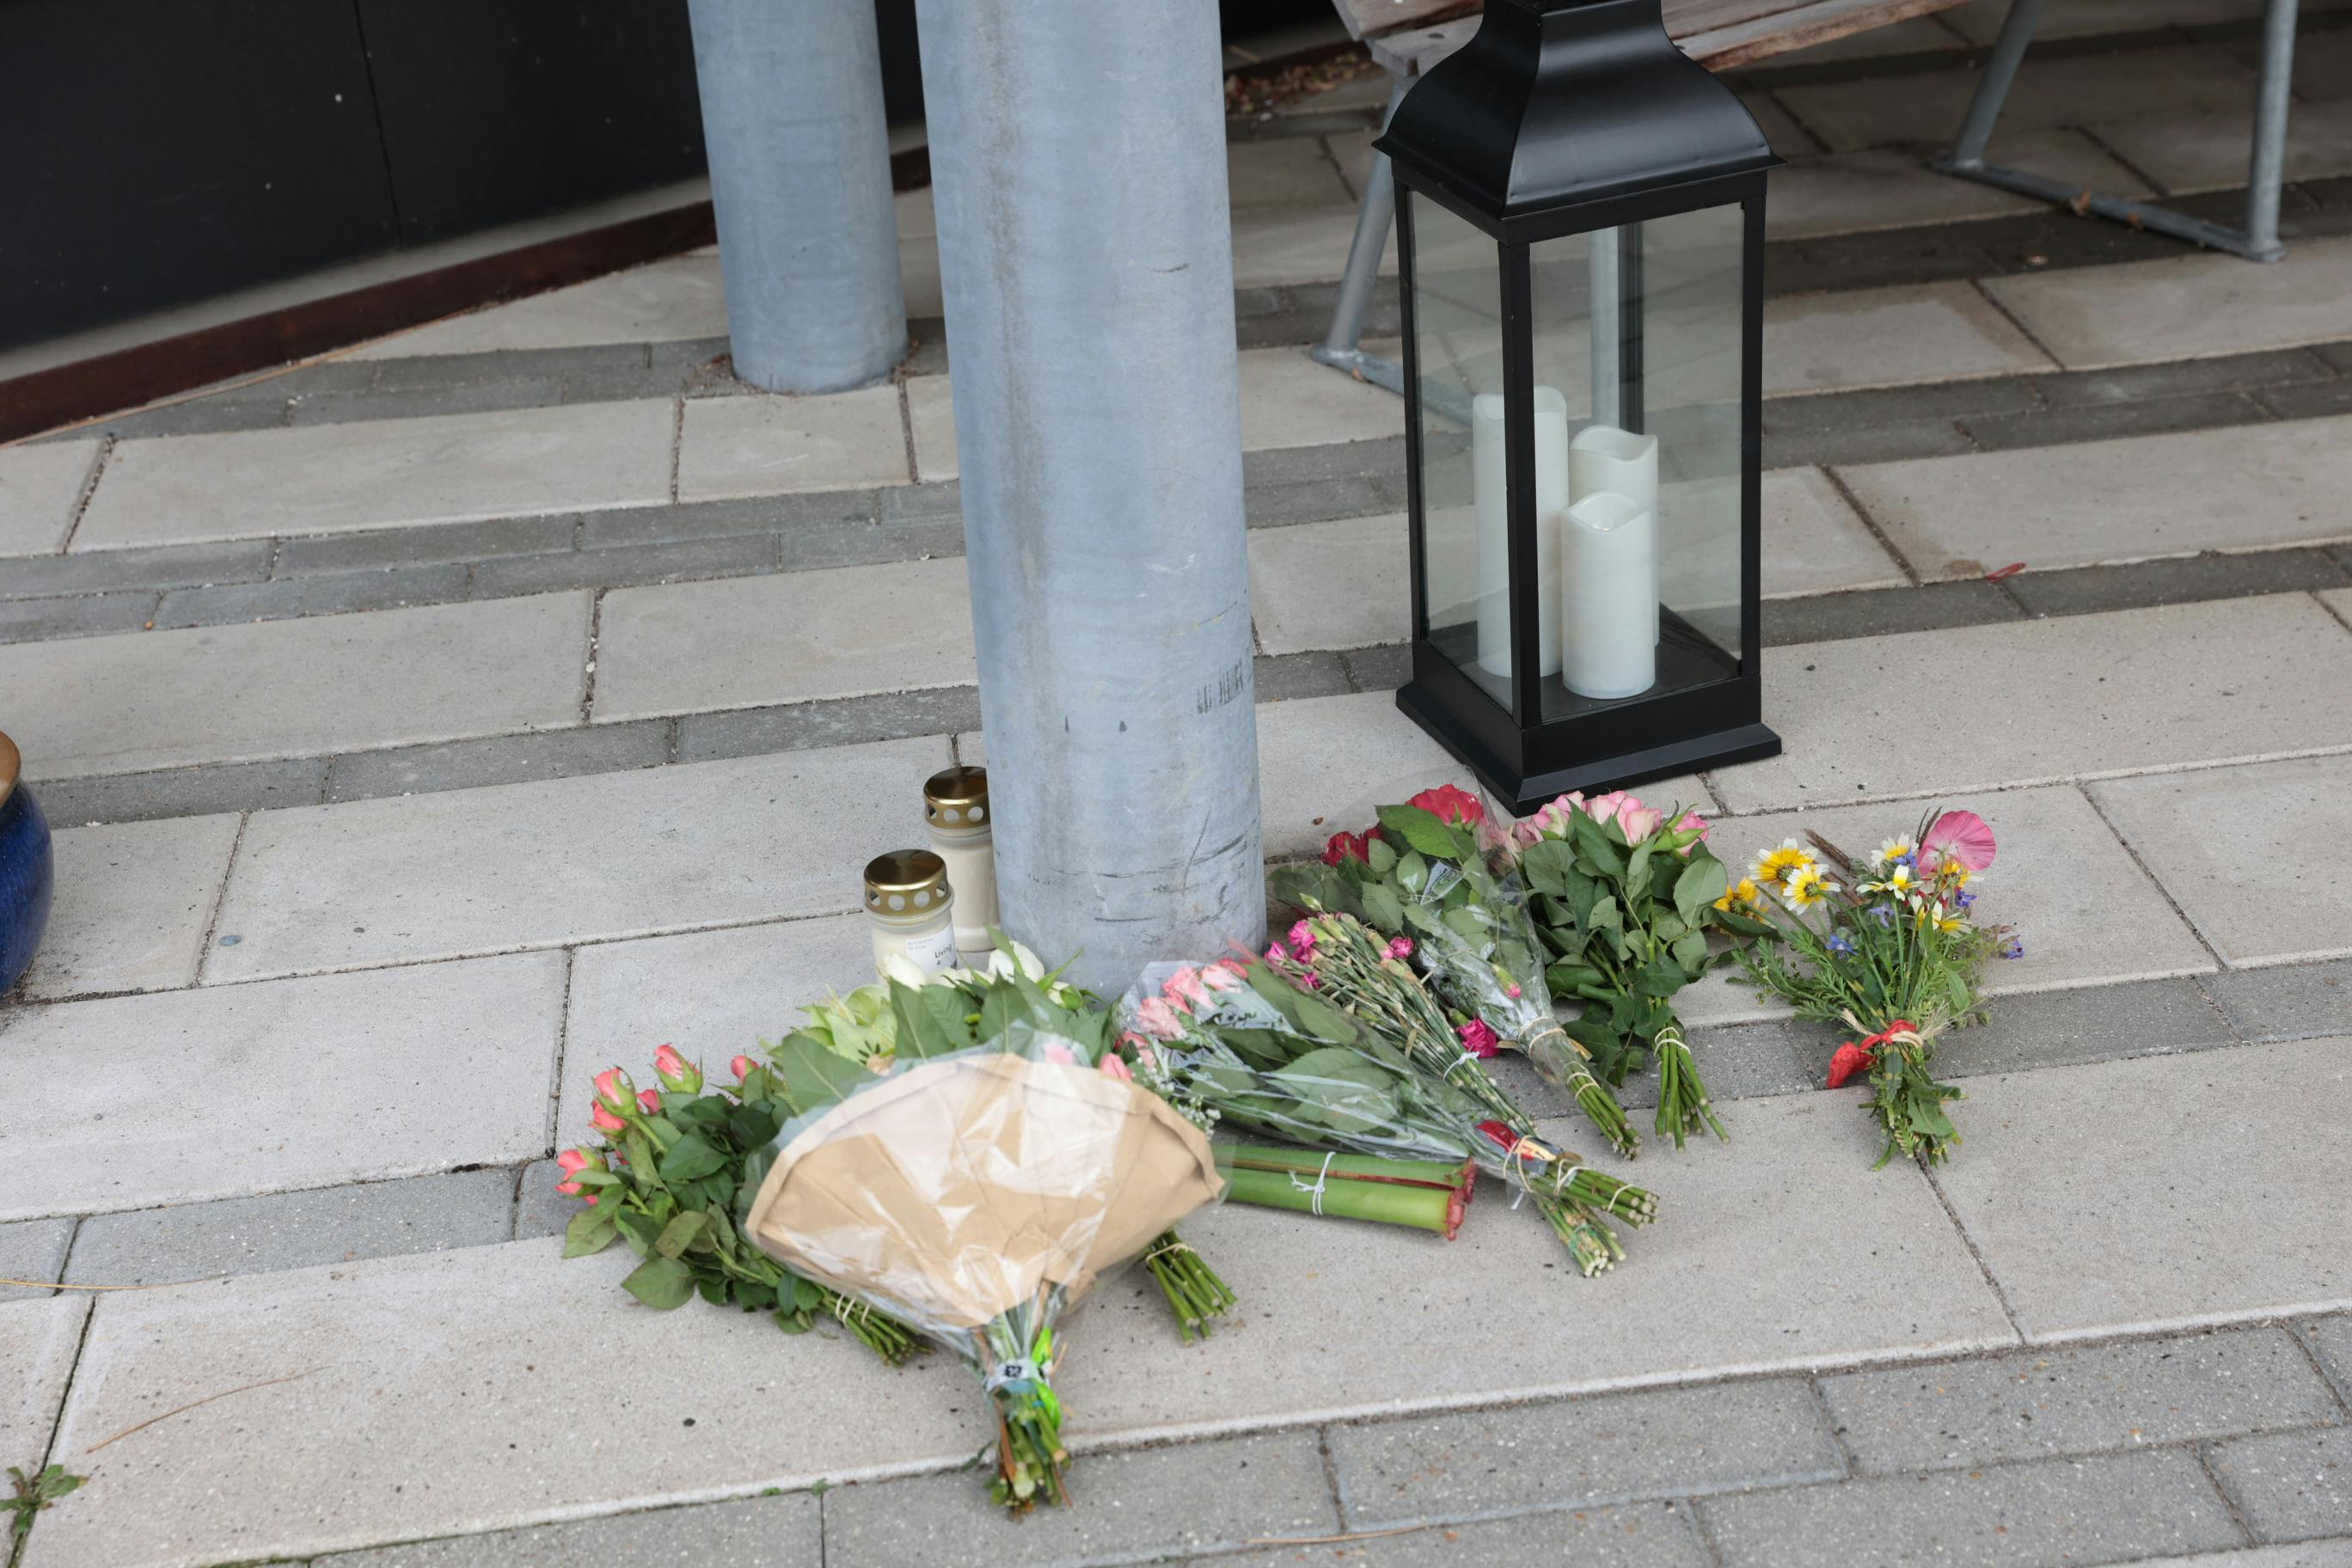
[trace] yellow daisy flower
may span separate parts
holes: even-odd
[[[1803,912],[1817,907],[1835,887],[1822,872],[1818,867],[1809,862],[1790,872],[1784,882],[1783,899],[1793,910]]]
[[[1729,913],[1741,907],[1752,909],[1762,907],[1763,895],[1753,879],[1743,878],[1723,896],[1714,902],[1714,909]]]
[[[1958,931],[1964,922],[1961,917],[1949,911],[1945,904],[1939,900],[1931,904],[1922,900],[1916,905],[1918,923],[1932,928],[1940,932],[1948,933]]]
[[[1895,865],[1881,880],[1863,884],[1860,890],[1866,893],[1886,892],[1901,898],[1915,890],[1916,884],[1910,867],[1906,865]]]
[[[1876,867],[1884,868],[1901,857],[1908,855],[1916,856],[1916,843],[1906,835],[1883,840],[1878,848],[1874,863]]]
[[[1759,884],[1769,885],[1787,881],[1795,872],[1816,866],[1813,858],[1792,837],[1783,841],[1782,845],[1768,852],[1758,860],[1749,874]]]

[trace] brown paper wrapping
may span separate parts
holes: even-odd
[[[1101,1271],[1125,1260],[1223,1189],[1207,1138],[1151,1092],[1086,1067],[980,1053],[920,1064],[842,1100],[791,1140],[773,1163],[747,1212],[744,1229],[759,1247],[801,1273],[937,1331],[975,1330],[1057,1284],[1074,1302]]]

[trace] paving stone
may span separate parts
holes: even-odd
[[[2273,416],[2260,399],[2242,394],[2226,392],[2026,414],[1963,416],[1958,422],[1982,451],[2003,451],[2024,447],[2043,447],[2263,423]]]
[[[1411,658],[1409,647],[1396,647],[1351,650],[1342,656],[1351,681],[1358,689],[1367,691],[1391,692],[1409,680],[1411,674]]]
[[[2021,618],[2018,605],[1996,585],[1979,580],[1871,591],[1851,592],[1768,601],[1761,605],[1762,641],[1769,647],[2008,622]]]
[[[2114,367],[2038,377],[2033,386],[2052,406],[2064,407],[2182,396],[2201,392],[2258,388],[2339,379],[2321,349],[2295,348]]]
[[[808,1022],[803,1010],[812,1001],[874,981],[874,963],[866,915],[853,914],[580,947],[574,954],[556,1138],[562,1147],[588,1138],[594,1074],[615,1064],[649,1085],[653,1053],[662,1044],[673,1044],[716,1084],[735,1081],[729,1064],[737,1054],[759,1055],[760,1041],[776,1041]],[[919,795],[916,811],[899,814],[913,829],[901,835],[909,843],[920,837]],[[857,868],[844,866],[843,883],[847,888]]]
[[[2340,1032],[2352,1016],[2352,959],[2324,963],[2221,972],[2207,978],[2206,988],[2240,1034],[2250,1042],[2267,1042],[2311,1038]]]
[[[677,500],[691,501],[799,491],[908,483],[906,438],[896,386],[883,385],[848,393],[803,397],[757,396],[687,402],[678,454]]]
[[[2339,755],[2106,782],[2094,787],[2094,796],[2222,959],[2233,965],[2292,962],[2352,955],[2352,889],[2309,854],[2310,846],[2331,841],[2346,830],[2352,758]],[[2259,882],[2246,874],[2257,865],[2267,869]]]
[[[2340,379],[2332,382],[2261,388],[2252,395],[2256,402],[2279,419],[2324,418],[2352,412],[2352,383]]]
[[[323,759],[307,758],[259,763],[214,765],[47,781],[38,789],[46,812],[58,825],[115,823],[320,803],[327,765]]]
[[[1328,1444],[1349,1529],[1367,1530],[1429,1521],[1449,1522],[1543,1509],[1573,1508],[1843,1478],[1846,1465],[1810,1390],[1801,1379],[1780,1379],[1691,1389],[1661,1389],[1527,1406],[1330,1428]]]
[[[2239,0],[2057,0],[2048,7],[2036,31],[2037,39],[2053,40],[2102,35],[2139,33],[2152,28],[2225,22],[2246,23],[2260,15]],[[2005,0],[1974,0],[1939,14],[1938,18],[1976,45],[1989,45],[1997,38],[2007,9]]]
[[[656,371],[694,371],[711,366],[719,359],[729,357],[730,341],[723,333],[670,341],[656,341],[648,344],[650,367]]]
[[[649,367],[648,344],[641,342],[617,342],[564,347],[511,348],[467,353],[418,354],[384,352],[415,340],[397,338],[378,341],[366,350],[382,357],[356,357],[341,363],[350,371],[365,373],[365,379],[358,384],[325,386],[318,390],[433,390],[486,383],[517,381],[568,382],[623,371],[642,371]]]
[[[76,1222],[68,1216],[0,1224],[0,1277],[16,1280],[52,1281],[60,1279]],[[31,1285],[0,1284],[0,1303],[47,1298],[58,1294]]]
[[[959,472],[958,449],[950,384],[945,374],[909,380],[905,385],[906,409],[915,461],[915,478],[927,485],[955,480]]]
[[[2267,597],[1780,647],[1765,652],[1765,719],[1784,740],[1783,755],[1713,774],[1725,805],[1739,812],[1864,796],[1962,793],[2054,779],[2221,762],[2352,742],[2352,707],[2310,704],[2298,694],[2343,689],[2352,681],[2352,638],[2311,599]],[[1973,727],[1964,746],[1888,751],[1887,726],[1909,722],[1908,697],[1926,687],[2000,693],[1998,721]]]
[[[1915,149],[1855,150],[1793,160],[1772,172],[1767,211],[1768,237],[1781,240],[1957,222],[2040,209],[2035,199],[1934,172]],[[2074,131],[2043,131],[2000,136],[1989,153],[1992,160],[2074,184],[2120,195],[2147,195],[2149,188],[2090,141]],[[2242,182],[2244,126],[2241,119],[2239,178]]]
[[[1237,289],[1302,281],[1338,279],[1344,271],[1354,231],[1355,207],[1338,205],[1299,209],[1274,207],[1245,209],[1233,215],[1234,282]],[[1394,275],[1397,267],[1393,227],[1378,269],[1381,275]]]
[[[976,678],[967,572],[958,559],[625,590],[605,596],[600,619],[594,717],[603,720],[865,695],[919,688],[971,684]]]
[[[1799,1093],[1819,1088],[1823,1075],[1807,1063],[1825,1034],[1822,1026],[1785,1016],[1727,1026],[1691,1026],[1688,1034],[1709,1099],[1718,1105],[1736,1100]],[[1657,1103],[1657,1079],[1654,1070],[1630,1078],[1617,1092],[1622,1105],[1654,1112]],[[1545,1085],[1541,1098],[1549,1113],[1566,1115],[1574,1108],[1557,1091]],[[1654,1121],[1636,1122],[1636,1131],[1649,1138]],[[1725,1116],[1734,1137],[1739,1136],[1733,1118]]]
[[[1283,1547],[1213,1560],[1223,1568],[1288,1568],[1297,1564],[1341,1564],[1365,1568],[1451,1568],[1466,1562],[1563,1562],[1587,1568],[1708,1568],[1712,1561],[1688,1521],[1688,1510],[1669,1503],[1530,1515],[1472,1524],[1437,1527],[1345,1543]]]
[[[583,520],[581,542],[583,549],[715,539],[731,535],[814,531],[831,526],[873,526],[877,491],[861,489],[756,497],[591,514]],[[879,493],[893,496],[911,487],[898,487]]]
[[[951,517],[961,525],[961,515],[959,482],[951,480],[935,483],[919,483],[876,491],[878,519],[886,524],[913,520],[930,521]]]
[[[472,562],[499,557],[570,551],[582,523],[578,517],[559,514],[501,518],[476,523],[443,524],[416,529],[393,529],[360,534],[288,538],[279,543],[275,575],[285,577],[446,562]],[[643,514],[633,511],[614,515],[632,518]],[[607,514],[591,514],[601,521]]]
[[[961,686],[875,696],[686,715],[677,721],[677,760],[688,763],[926,736],[946,735],[980,727],[981,712],[977,686]]]
[[[95,637],[144,630],[155,615],[159,595],[149,590],[128,590],[115,593],[43,599],[0,599],[0,643],[27,642],[68,637]]]
[[[2211,553],[2138,563],[2021,574],[2004,581],[2006,588],[2037,616],[2067,615],[2267,594],[2309,592],[2339,586],[2352,581],[2352,574],[2317,550],[2284,550],[2236,554]]]
[[[171,1202],[189,1203],[534,1158],[547,1148],[546,1105],[555,1069],[565,964],[560,955],[531,953],[443,966],[427,974],[390,971],[51,1005],[21,1010],[9,1028],[10,1049],[29,1058],[104,1064],[104,1070],[0,1079],[0,1107],[18,1151],[0,1217],[108,1211]],[[189,1116],[184,1086],[218,1079],[240,1085],[235,1124]],[[448,1093],[452,1064],[462,1064],[464,1092]]]
[[[1826,474],[1816,468],[1772,471],[1763,476],[1759,495],[1764,531],[1762,592],[1768,599],[1904,584],[1905,574]]]
[[[468,596],[468,568],[455,562],[436,565],[377,569],[276,580],[271,582],[173,590],[166,594],[153,617],[156,626],[170,628],[288,618],[446,603]]]
[[[1767,435],[1762,453],[1767,467],[1780,468],[1902,460],[1976,451],[1974,442],[1949,418],[1932,418],[1886,426]]]
[[[248,825],[216,928],[241,940],[212,951],[205,977],[215,983],[366,963],[400,962],[849,910],[857,905],[856,868],[874,854],[906,842],[922,780],[946,763],[946,745],[931,739],[509,784],[259,815]],[[806,835],[777,831],[778,811],[822,810],[825,852],[812,856]]]
[[[1967,578],[2019,559],[2038,569],[2144,559],[2213,549],[2238,550],[2300,544],[2343,536],[2349,529],[2334,500],[2352,477],[2351,418],[2138,437],[2083,445],[1840,468],[1858,501],[1924,578]]]
[[[1952,1033],[1937,1044],[1937,1076],[1954,1079],[2027,1068],[2221,1047],[2238,1044],[2225,1021],[2193,981],[2173,980],[2042,991],[2001,997],[1987,1023]],[[1813,1060],[1825,1073],[1835,1039],[1825,1036]]]
[[[2004,107],[2002,125],[2011,134],[2106,121],[2162,109],[2176,113],[2244,111],[2257,87],[2253,72],[2217,49],[2183,47],[2137,50],[2124,57],[2032,55],[2023,62]],[[1976,71],[1965,68],[1925,72],[1885,73],[1825,84],[1777,89],[1777,95],[1833,153],[1904,142],[1947,144],[1959,124],[1979,80]]]
[[[301,1268],[315,1265],[506,1242],[512,1226],[514,1176],[510,1170],[496,1167],[89,1216],[79,1224],[67,1279],[79,1284],[147,1284]]]
[[[2305,1324],[2302,1331],[2305,1342],[2312,1349],[2322,1368],[2333,1380],[2338,1393],[2352,1402],[2352,1317],[2340,1316],[2322,1319]]]
[[[317,1559],[312,1568],[601,1568],[614,1562],[656,1568],[821,1568],[820,1501],[814,1493],[796,1492],[567,1521],[527,1529],[423,1542]]]
[[[519,379],[411,389],[320,393],[290,399],[281,419],[269,422],[292,426],[339,425],[391,418],[500,413],[516,409],[547,407],[564,402],[565,383],[553,379]],[[654,384],[648,372],[636,371],[625,393],[606,402],[658,395],[664,389]]]
[[[1252,531],[1249,542],[1250,600],[1261,648],[1278,655],[1315,648],[1342,648],[1400,642],[1410,635],[1410,591],[1405,518],[1398,515],[1299,524],[1277,529]]]
[[[324,799],[332,803],[656,766],[670,761],[671,724],[666,720],[647,721],[347,754],[331,759]]]
[[[2105,1562],[2239,1545],[2244,1539],[2192,1456],[2172,1450],[1896,1477],[1708,1500],[1698,1505],[1723,1568],[1761,1568],[1842,1560],[1906,1563],[1944,1556],[1987,1565]]]
[[[2326,1425],[2344,1419],[2330,1390],[2284,1331],[2273,1327],[2070,1349],[2031,1351],[1968,1362],[1865,1371],[1821,1378],[1819,1384],[1832,1418],[1859,1472],[1895,1473],[2061,1457]]]
[[[727,330],[720,263],[716,257],[679,256],[488,308],[377,341],[354,351],[354,358],[380,359],[448,353],[478,354],[495,350],[543,349],[602,343],[640,343],[647,340],[706,337]]]
[[[2144,1560],[2144,1568],[2352,1568],[2352,1540],[2338,1540],[2276,1546],[2258,1547],[2237,1551]]]
[[[194,984],[209,921],[239,826],[236,816],[218,815],[103,826],[58,827],[53,836],[56,860],[55,892],[47,931],[23,984],[22,995],[37,1000],[89,993],[168,989]]]
[[[2352,306],[2336,285],[2352,252],[2352,238],[2301,240],[2278,262],[2228,270],[2222,264],[2242,259],[2219,252],[2189,252],[2161,261],[2057,270],[1985,280],[1983,289],[2070,370],[2208,354],[2230,354],[2352,337]]]
[[[1401,484],[1405,469],[1405,450],[1402,436],[1337,442],[1322,445],[1244,450],[1244,460],[1245,490],[1267,486],[1351,478],[1370,478],[1378,482]],[[1397,503],[1382,507],[1383,511],[1401,510]]]
[[[2210,1453],[2214,1473],[2259,1539],[2284,1541],[2352,1533],[2352,1429],[2338,1426],[2325,1430],[2249,1437],[2221,1445]]]
[[[1338,166],[1326,153],[1320,138],[1284,136],[1227,146],[1228,195],[1233,207],[1261,206],[1302,207],[1352,203],[1355,195],[1341,179]]]
[[[1360,518],[1400,510],[1391,486],[1363,476],[1255,486],[1244,490],[1248,525],[1255,530],[1336,519]]]
[[[555,1188],[567,1177],[552,1157],[534,1162],[524,1167],[517,1180],[513,1234],[516,1240],[563,1235],[569,1224],[583,1206],[581,1196],[560,1194]],[[559,1126],[556,1135],[558,1143],[568,1142],[572,1131]]]
[[[2328,1204],[2312,1202],[2312,1151],[2329,1146],[2352,1077],[2352,1050],[2339,1038],[2053,1068],[1972,1080],[1960,1121],[1969,1141],[1961,1155],[1937,1170],[1937,1180],[2029,1336],[2066,1337],[2321,1310],[2352,1301],[2352,1263],[2329,1239],[2339,1227]],[[2116,1202],[2118,1178],[2126,1181],[2129,1202]]]
[[[827,1494],[824,1510],[824,1561],[828,1568],[954,1568],[1015,1556],[1025,1568],[1079,1568],[1108,1563],[1163,1560],[1177,1553],[1229,1550],[1265,1537],[1328,1535],[1339,1526],[1315,1433],[1299,1430],[1087,1457],[1078,1473],[1092,1508],[1039,1509],[1019,1522],[1017,1541],[1007,1540],[1007,1521],[969,1474],[957,1473],[852,1486]]]
[[[1256,700],[1260,703],[1343,694],[1356,689],[1341,654],[1326,651],[1269,657],[1261,655],[1253,661]]]
[[[1999,412],[2028,412],[2046,406],[2040,389],[2047,384],[2068,379],[2055,374],[2019,375],[1947,381],[1769,398],[1763,405],[1763,432],[1768,442],[1780,437],[1916,424],[1926,419],[1946,420],[1957,416]]]
[[[578,723],[590,610],[585,594],[456,605],[0,647],[0,685],[16,692],[8,723],[36,779],[129,772],[189,763],[241,762]]]
[[[542,593],[579,587],[606,588],[776,571],[780,549],[772,535],[738,535],[727,537],[519,557],[482,563],[473,568],[474,593],[479,598]]]
[[[48,554],[65,548],[85,486],[97,466],[105,443],[97,437],[81,439],[21,446],[0,450],[0,556]]]
[[[160,588],[208,583],[257,580],[268,574],[271,544],[262,542],[105,552],[12,560],[0,577],[0,599],[79,594],[122,588]]]
[[[0,1384],[0,1450],[24,1458],[11,1460],[28,1469],[38,1466],[49,1447],[53,1426],[73,1368],[89,1304],[86,1297],[64,1293],[44,1299],[0,1303],[0,1364],[12,1368],[12,1375]],[[41,1525],[61,1517],[61,1510],[41,1515]]]
[[[215,395],[109,415],[93,426],[84,427],[88,433],[124,439],[236,432],[282,426],[286,421],[287,397],[232,397]]]
[[[394,420],[296,430],[271,430],[118,442],[75,536],[78,549],[375,529],[655,503],[668,500],[672,405],[657,400]]]

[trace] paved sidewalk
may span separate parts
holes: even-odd
[[[1946,1168],[1887,1167],[1853,1097],[1817,1089],[1835,1037],[1716,977],[1684,1000],[1731,1142],[1642,1153],[1665,1213],[1604,1280],[1571,1279],[1538,1225],[1483,1203],[1452,1245],[1236,1207],[1186,1226],[1244,1300],[1208,1343],[1181,1350],[1134,1280],[1114,1281],[1076,1320],[1067,1374],[1079,1508],[1007,1525],[961,1465],[980,1444],[977,1390],[940,1356],[892,1373],[850,1344],[701,1307],[654,1315],[619,1290],[620,1258],[560,1263],[553,1155],[584,1123],[590,1074],[667,1042],[715,1065],[866,966],[856,866],[913,833],[919,781],[950,760],[983,761],[929,195],[899,200],[917,353],[896,384],[834,398],[767,398],[730,375],[715,256],[695,254],[385,339],[345,358],[0,450],[0,691],[57,832],[59,893],[46,950],[1,1016],[0,1122],[0,1278],[139,1290],[0,1287],[0,1465],[58,1461],[92,1480],[38,1520],[20,1568],[214,1568],[265,1561],[384,1568],[675,1561],[772,1565],[1446,1563],[1499,1559],[1721,1568],[1837,1562],[2352,1568],[2352,1181],[2335,1154],[2352,1108],[2352,897],[2332,855],[2352,816],[2352,7],[2306,0],[2282,264],[2253,268],[1925,173],[2002,6],[1975,4],[1748,73],[1738,84],[1779,147],[1768,274],[1765,689],[1782,757],[1644,788],[1710,814],[1727,858],[1807,827],[1867,841],[1940,799],[1980,810],[2002,839],[1981,908],[2023,931],[2028,956],[1995,970],[1993,1021],[1942,1047],[1966,1141]],[[1232,162],[1262,781],[1269,854],[1305,855],[1361,803],[1458,773],[1393,707],[1405,633],[1402,405],[1311,363],[1346,248],[1375,111],[1351,91],[1234,125]],[[2226,216],[2240,198],[2252,0],[2057,0],[1996,153]],[[1586,1131],[1554,1092],[1520,1072],[1511,1083],[1572,1144]]]

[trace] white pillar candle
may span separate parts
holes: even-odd
[[[1509,548],[1504,396],[1486,393],[1472,399],[1474,485],[1478,532],[1478,663],[1491,674],[1510,676]],[[1560,669],[1559,517],[1569,500],[1567,402],[1557,388],[1538,385],[1533,392],[1535,448],[1539,676],[1556,675]]]
[[[1655,684],[1655,643],[1650,609],[1655,603],[1654,511],[1619,493],[1602,491],[1581,499],[1567,510],[1561,523],[1562,571],[1563,680],[1573,693],[1596,700],[1635,696]]]
[[[1658,576],[1658,442],[1654,436],[1636,434],[1612,426],[1596,424],[1581,430],[1570,444],[1568,457],[1570,502],[1604,492],[1622,495],[1652,515],[1649,616],[1653,642],[1657,641],[1659,627],[1658,598],[1654,590]]]

